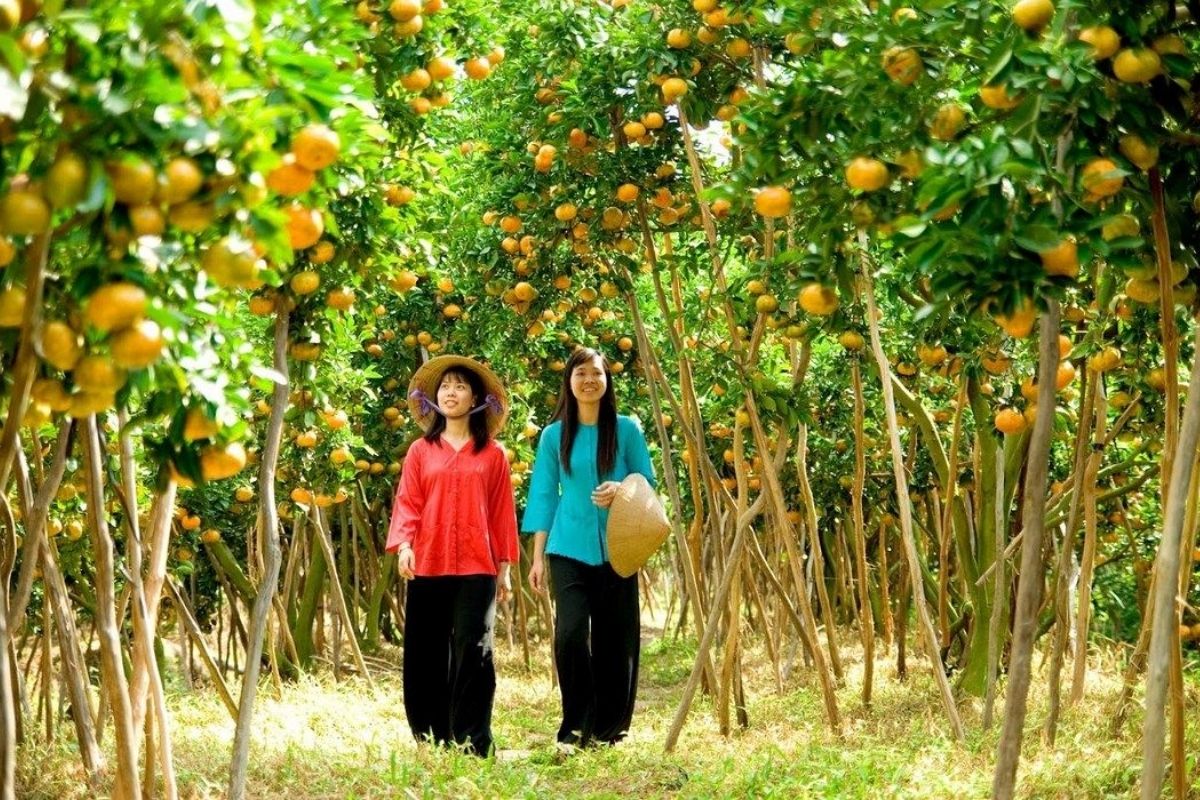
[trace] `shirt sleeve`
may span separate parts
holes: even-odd
[[[521,531],[532,533],[540,531],[549,532],[553,525],[559,501],[560,468],[557,437],[550,434],[549,426],[541,434],[534,464]]]
[[[406,543],[411,545],[418,530],[425,501],[425,494],[421,485],[421,457],[423,452],[419,440],[410,447],[405,458],[400,480],[396,491],[386,544],[385,552],[392,553],[397,552],[401,545]]]
[[[632,418],[625,427],[627,436],[624,449],[627,469],[631,472],[636,472],[644,476],[652,488],[657,489],[656,479],[648,447],[643,433],[639,425]]]
[[[493,557],[496,565],[504,562],[515,563],[519,555],[514,495],[511,479],[511,471],[504,450],[497,447],[496,463],[491,472],[491,484],[488,501],[490,536]]]

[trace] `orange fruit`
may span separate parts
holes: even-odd
[[[130,225],[136,237],[151,236],[161,236],[166,227],[166,219],[162,212],[157,206],[150,204],[133,206],[128,209]]]
[[[1122,188],[1124,177],[1116,163],[1106,158],[1097,158],[1088,162],[1082,171],[1080,182],[1089,199],[1093,200],[1111,196],[1117,193]]]
[[[1086,27],[1079,32],[1079,39],[1092,46],[1092,56],[1096,61],[1110,58],[1120,50],[1120,35],[1112,28],[1106,25]]]
[[[1055,13],[1055,9],[1051,0],[1018,0],[1012,10],[1012,16],[1015,23],[1027,32],[1034,33],[1040,32],[1050,21]]]
[[[130,326],[144,315],[147,303],[147,296],[142,288],[130,282],[116,282],[99,287],[85,302],[83,316],[86,323],[103,332],[117,331]]]
[[[839,301],[837,294],[829,288],[817,282],[813,282],[805,286],[798,295],[798,301],[802,309],[808,313],[818,316],[828,316],[838,309]]]
[[[691,34],[682,28],[674,28],[668,32],[666,39],[668,46],[674,49],[684,49],[691,45]]]
[[[1046,275],[1057,276],[1076,277],[1079,272],[1079,263],[1077,255],[1077,246],[1073,237],[1066,237],[1053,247],[1039,253]]]
[[[116,201],[132,205],[141,205],[151,201],[157,190],[157,176],[154,168],[147,160],[135,155],[127,155],[106,163],[106,168]]]
[[[845,173],[846,180],[850,188],[866,192],[875,191],[882,188],[888,184],[889,178],[888,169],[883,162],[873,158],[865,157],[855,157],[846,168]]]
[[[306,249],[316,244],[320,239],[324,231],[324,223],[320,211],[297,204],[293,204],[285,209],[287,217],[286,228],[292,250],[299,250]]]
[[[110,340],[110,348],[114,361],[118,366],[129,369],[138,369],[151,365],[160,358],[165,344],[159,325],[151,320],[143,319],[115,334]]]
[[[467,60],[464,65],[464,71],[470,79],[477,80],[481,80],[488,77],[492,69],[492,63],[485,57],[479,57]]]
[[[939,107],[930,123],[930,133],[933,138],[943,141],[950,141],[957,137],[966,121],[966,114],[962,106],[956,103],[946,103]]]
[[[219,429],[215,420],[211,419],[201,407],[192,407],[186,412],[183,434],[185,441],[192,442],[215,437]]]
[[[396,23],[393,28],[393,33],[399,38],[406,38],[416,36],[423,28],[423,16],[417,15],[403,22]]]
[[[1146,142],[1139,136],[1135,134],[1127,134],[1120,137],[1119,142],[1119,150],[1129,161],[1143,171],[1148,171],[1156,165],[1159,157],[1159,148]]]
[[[339,135],[327,126],[322,124],[310,124],[301,129],[292,139],[291,150],[300,166],[315,172],[325,168],[336,162],[340,152],[341,144]]]
[[[66,323],[54,320],[44,322],[42,327],[41,344],[41,356],[55,368],[65,371],[69,371],[75,367],[82,354],[82,337]]]
[[[616,195],[618,201],[625,203],[630,203],[637,199],[639,192],[639,188],[636,184],[626,183],[617,188]]]
[[[168,220],[171,225],[187,233],[200,233],[207,229],[212,223],[214,215],[214,208],[211,204],[192,201],[186,201],[170,207],[168,211]]]
[[[192,158],[180,156],[172,159],[166,165],[160,178],[156,199],[163,204],[172,205],[191,199],[203,185],[204,175],[199,166]]]
[[[1025,298],[1020,306],[1010,314],[998,314],[994,317],[996,322],[1006,333],[1015,338],[1023,338],[1028,336],[1032,331],[1037,315],[1036,309],[1031,299]]]
[[[308,191],[314,185],[316,177],[315,172],[300,165],[293,153],[288,153],[283,156],[281,164],[273,169],[267,174],[266,181],[268,188],[284,197],[293,197]]]
[[[235,237],[224,237],[208,247],[201,258],[201,264],[210,280],[222,287],[248,287],[256,279],[259,268],[259,259],[252,244],[246,240]]]
[[[430,60],[426,67],[426,71],[430,78],[436,81],[445,80],[453,76],[456,68],[456,64],[454,60],[446,56],[437,56]]]
[[[105,356],[93,354],[85,356],[78,362],[72,373],[75,383],[82,391],[100,395],[112,395],[125,384],[126,376],[125,371],[114,364],[112,360]]]
[[[661,87],[661,92],[664,103],[671,104],[688,93],[688,88],[687,84],[683,79],[676,77],[665,79]]]
[[[386,187],[385,194],[385,199],[388,204],[392,206],[402,206],[412,201],[415,196],[415,191],[410,187],[390,184]]]
[[[1097,372],[1105,372],[1119,367],[1122,361],[1122,355],[1120,350],[1113,346],[1108,346],[1089,357],[1087,361],[1087,366],[1090,371]]]
[[[26,302],[24,286],[13,286],[0,291],[0,327],[9,328],[18,328],[22,326]]]
[[[1056,389],[1061,390],[1065,388],[1073,381],[1076,375],[1076,370],[1071,361],[1062,361],[1057,368],[1056,377]]]
[[[786,216],[791,210],[792,196],[789,190],[781,186],[768,186],[758,190],[754,200],[755,211],[760,215],[767,218],[778,218]]]
[[[908,86],[914,83],[920,76],[923,71],[923,62],[916,50],[906,47],[893,46],[884,51],[882,58],[882,67],[891,80],[904,86]]]
[[[392,0],[388,7],[388,11],[392,18],[398,22],[407,22],[420,14],[422,9],[421,1],[417,0]]]
[[[327,240],[322,240],[315,245],[309,252],[309,259],[310,263],[320,265],[330,262],[333,258],[336,252],[333,243]]]
[[[839,343],[845,349],[853,352],[860,351],[865,345],[864,337],[860,334],[854,331],[845,331],[838,336]]]
[[[221,532],[213,527],[202,532],[199,537],[201,542],[205,544],[214,544],[221,540]]]
[[[427,88],[431,85],[433,78],[428,70],[421,68],[417,68],[399,78],[399,82],[404,89],[411,92],[420,92]]]
[[[1148,48],[1128,48],[1122,50],[1113,58],[1112,65],[1113,73],[1122,83],[1147,83],[1162,73],[1162,60],[1158,53]]]
[[[997,110],[1010,110],[1018,106],[1021,101],[1019,97],[1013,97],[1008,94],[1005,84],[994,84],[981,87],[979,91],[981,102],[989,108]]]
[[[997,411],[994,417],[994,425],[997,430],[1007,435],[1016,434],[1022,432],[1026,427],[1026,421],[1024,416],[1018,411],[1012,408],[1005,407]]]
[[[288,283],[295,294],[302,295],[306,295],[315,292],[320,285],[320,277],[318,273],[312,270],[304,270],[293,275]]]
[[[54,208],[72,208],[83,199],[89,178],[89,168],[87,162],[77,154],[69,151],[60,154],[45,176],[45,195]]]
[[[41,234],[49,230],[51,219],[51,211],[50,206],[40,193],[27,189],[9,191],[0,200],[0,225],[7,233],[24,236]]]

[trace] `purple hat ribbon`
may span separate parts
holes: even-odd
[[[414,389],[409,396],[419,402],[421,417],[435,411],[445,417],[445,413],[422,389]],[[493,394],[488,394],[481,405],[471,410],[469,416],[490,409],[498,415],[503,414],[503,406],[499,399]]]

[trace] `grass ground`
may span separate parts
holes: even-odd
[[[911,656],[908,681],[897,682],[893,654],[877,665],[874,704],[865,711],[860,702],[861,659],[846,641],[847,680],[839,695],[846,733],[839,741],[826,727],[816,678],[798,662],[779,695],[770,662],[758,651],[747,655],[746,685],[750,728],[720,737],[711,701],[698,697],[676,751],[664,755],[663,743],[690,669],[695,645],[649,632],[644,644],[638,707],[629,739],[614,748],[582,752],[564,761],[556,758],[553,741],[559,698],[549,679],[548,655],[543,647],[531,673],[526,673],[518,650],[498,645],[499,680],[493,731],[502,757],[487,762],[453,752],[414,746],[404,718],[398,670],[375,674],[374,687],[357,678],[336,681],[328,674],[285,685],[281,694],[265,683],[256,705],[248,796],[259,798],[683,797],[688,798],[976,798],[988,796],[997,731],[980,732],[980,704],[966,701],[961,708],[969,737],[961,747],[951,740],[927,667]],[[1136,713],[1120,736],[1109,731],[1120,683],[1119,662],[1113,652],[1095,658],[1084,703],[1064,713],[1056,747],[1046,746],[1041,736],[1046,690],[1035,674],[1018,795],[1030,798],[1129,798],[1140,770],[1140,718]],[[211,691],[171,695],[176,769],[183,798],[223,797],[233,729],[231,718]],[[96,797],[85,788],[73,746],[67,743],[38,743],[24,747],[18,767],[18,796],[31,800],[68,800]],[[1200,686],[1188,683],[1190,744],[1200,735]]]

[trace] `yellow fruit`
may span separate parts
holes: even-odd
[[[82,337],[66,323],[59,321],[48,321],[43,324],[41,342],[41,354],[46,361],[58,369],[65,371],[69,371],[74,368],[82,354]]]
[[[1081,185],[1091,200],[1099,199],[1116,194],[1122,188],[1124,177],[1119,168],[1114,162],[1106,158],[1096,158],[1087,163],[1082,171],[1081,178]]]
[[[259,259],[251,242],[236,237],[224,237],[207,248],[201,258],[201,264],[209,279],[222,287],[247,287],[254,283],[259,270]]]
[[[221,535],[220,531],[214,528],[210,528],[200,534],[200,541],[205,544],[213,544],[221,540]]]
[[[1012,18],[1017,25],[1028,32],[1037,33],[1049,23],[1055,13],[1055,9],[1051,0],[1018,0],[1012,10]]]
[[[865,345],[864,337],[860,334],[854,331],[845,331],[839,335],[838,340],[842,347],[849,351],[856,352],[861,350]]]
[[[1127,83],[1147,83],[1162,72],[1162,61],[1158,53],[1148,48],[1128,48],[1120,51],[1111,62],[1114,75],[1121,81]]]
[[[75,384],[84,392],[100,395],[109,395],[113,394],[124,385],[126,378],[125,371],[114,364],[112,360],[105,356],[99,355],[89,355],[81,358],[72,373]]]
[[[688,90],[687,84],[683,79],[676,77],[665,79],[661,87],[663,102],[669,105],[687,94]]]
[[[106,163],[106,168],[116,201],[130,205],[141,205],[151,201],[157,190],[157,176],[153,166],[147,161],[138,156],[126,156]]]
[[[189,200],[199,191],[203,184],[204,175],[197,163],[189,157],[180,156],[170,160],[163,171],[157,191],[157,200],[163,204],[172,205]]]
[[[417,68],[400,77],[399,82],[404,89],[411,92],[420,92],[429,87],[433,80],[432,75],[425,69],[421,68]]]
[[[41,234],[48,230],[51,222],[51,209],[46,200],[37,192],[26,189],[10,191],[0,199],[0,228],[10,234],[25,236]]]
[[[388,185],[385,192],[385,198],[387,203],[392,206],[402,206],[407,204],[415,198],[415,190],[408,186]]]
[[[85,321],[93,327],[103,332],[117,331],[130,326],[144,315],[147,303],[147,296],[142,288],[130,282],[117,282],[102,286],[94,292],[85,303],[83,315]]]
[[[756,213],[767,218],[780,218],[788,215],[791,210],[792,196],[789,190],[781,186],[768,186],[759,190],[755,196],[754,203]]]
[[[1077,254],[1077,245],[1073,238],[1069,237],[1064,239],[1052,248],[1039,252],[1042,264],[1047,275],[1056,276],[1076,277],[1079,272],[1079,264]]]
[[[1056,389],[1061,390],[1065,388],[1073,381],[1076,375],[1076,370],[1071,361],[1062,361],[1057,368],[1056,377]]]
[[[431,78],[436,81],[445,80],[453,76],[455,72],[456,65],[454,60],[445,56],[438,56],[430,60],[426,67],[426,71]]]
[[[54,208],[72,208],[83,199],[87,186],[89,175],[88,163],[80,156],[72,152],[66,152],[58,157],[47,173],[45,180],[45,191],[46,197]]]
[[[22,325],[26,303],[24,286],[13,286],[0,291],[0,327],[9,328],[18,328]]]
[[[577,215],[577,209],[575,205],[570,203],[563,203],[556,207],[555,212],[556,219],[562,222],[568,222],[574,219]]]
[[[626,139],[631,141],[635,141],[640,139],[647,134],[647,128],[639,121],[631,121],[625,123],[622,127],[622,131]]]
[[[1128,297],[1136,302],[1149,305],[1158,304],[1161,293],[1160,282],[1156,279],[1148,279],[1130,278],[1125,287],[1125,292]]]
[[[1148,171],[1156,165],[1159,157],[1159,148],[1155,145],[1150,145],[1139,136],[1135,134],[1127,134],[1120,137],[1119,142],[1119,150],[1129,161],[1143,171]]]
[[[889,173],[885,164],[877,159],[866,157],[855,157],[846,168],[845,175],[848,186],[852,189],[868,192],[876,191],[887,185],[889,180]]]
[[[329,291],[326,296],[326,306],[339,311],[348,311],[353,305],[356,299],[356,295],[353,289],[347,287],[343,287]]]
[[[997,110],[1010,110],[1018,106],[1021,101],[1020,97],[1013,97],[1008,94],[1007,88],[1003,83],[980,87],[979,93],[981,101],[985,106]]]
[[[626,183],[617,188],[616,196],[619,201],[625,203],[630,203],[637,199],[639,192],[639,188],[636,184]]]
[[[1092,46],[1092,57],[1096,60],[1102,60],[1112,57],[1120,48],[1120,36],[1112,27],[1102,25],[1085,28],[1079,32],[1079,39]]]
[[[118,366],[129,369],[139,369],[150,365],[159,359],[165,344],[159,325],[151,320],[143,319],[133,325],[118,332],[110,340],[110,348],[114,361]]]
[[[917,80],[923,71],[923,62],[917,51],[911,48],[894,46],[884,51],[882,58],[882,65],[885,72],[892,80],[904,86],[909,86]]]
[[[1114,217],[1102,227],[1102,238],[1106,241],[1111,241],[1118,238],[1134,236],[1138,236],[1140,232],[1140,224],[1137,218],[1130,214],[1121,214]]]
[[[763,294],[756,298],[755,305],[756,311],[761,314],[770,314],[776,311],[779,306],[779,302],[773,295],[767,294]]]
[[[674,49],[684,49],[691,45],[691,35],[684,29],[676,28],[669,31],[666,38],[668,46]]]
[[[1109,346],[1087,358],[1087,365],[1089,370],[1095,372],[1105,372],[1116,368],[1121,365],[1122,356],[1121,352],[1115,347]]]
[[[130,226],[135,237],[152,236],[161,236],[166,227],[166,218],[160,209],[152,204],[140,205],[128,208]]]
[[[200,459],[202,476],[205,481],[221,480],[235,475],[246,466],[246,453],[242,444],[238,442],[233,442],[223,446],[211,445],[203,449]]]
[[[837,294],[831,289],[819,283],[814,282],[807,285],[801,290],[798,296],[798,301],[802,309],[808,313],[818,316],[827,316],[831,314],[838,308],[839,302]]]
[[[305,270],[294,274],[288,283],[294,293],[300,295],[306,295],[315,292],[320,285],[320,277],[318,273],[312,270]]]

